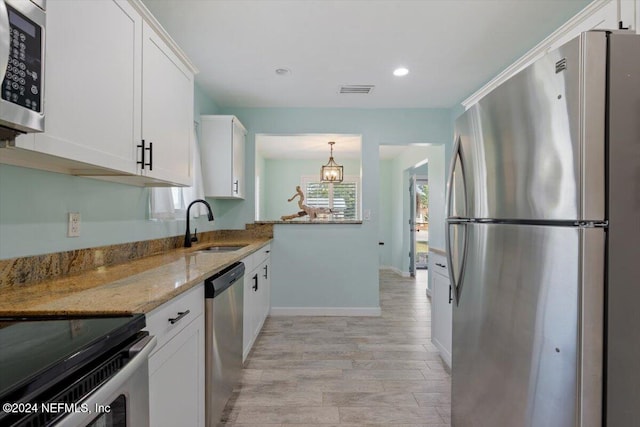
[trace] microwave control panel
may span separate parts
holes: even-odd
[[[10,28],[10,46],[8,64],[2,85],[2,99],[36,112],[42,112],[42,59],[43,55],[42,36],[42,28],[7,4]]]

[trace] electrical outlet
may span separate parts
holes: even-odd
[[[68,228],[67,237],[80,237],[80,227],[81,217],[79,212],[68,212]]]

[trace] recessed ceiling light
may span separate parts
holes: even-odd
[[[408,68],[400,67],[394,70],[393,73],[394,76],[406,76],[409,72]]]
[[[289,75],[291,72],[291,70],[286,68],[279,68],[275,70],[275,72],[276,74],[282,76]]]

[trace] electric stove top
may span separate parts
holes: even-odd
[[[26,402],[35,397],[49,386],[98,358],[104,353],[135,336],[145,325],[145,316],[141,314],[123,317],[81,318],[0,318],[0,402]]]

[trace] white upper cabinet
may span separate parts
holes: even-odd
[[[201,116],[201,147],[205,196],[215,198],[229,198],[244,199],[245,193],[245,142],[247,132],[245,128],[235,116],[214,115],[216,116]]]
[[[82,2],[64,1],[49,2],[47,6],[46,74],[45,97],[45,133],[35,135],[35,150],[40,152],[128,173],[136,173],[136,146],[140,132],[141,72],[141,59],[139,53],[141,48],[142,18],[129,3],[114,1]]]
[[[45,69],[45,132],[34,136],[17,138],[14,147],[0,151],[0,162],[23,166],[138,185],[191,185],[191,146],[193,135],[193,97],[195,68],[139,0],[116,0],[84,1],[56,0],[47,4],[47,31]]]
[[[145,166],[145,175],[172,182],[191,186],[191,144],[193,124],[193,93],[194,83],[193,74],[180,60],[154,30],[145,23],[143,27],[143,45],[142,56],[143,60],[142,97],[142,138],[145,142],[146,153],[152,157],[144,159],[151,166]],[[152,148],[148,149],[150,143]]]

